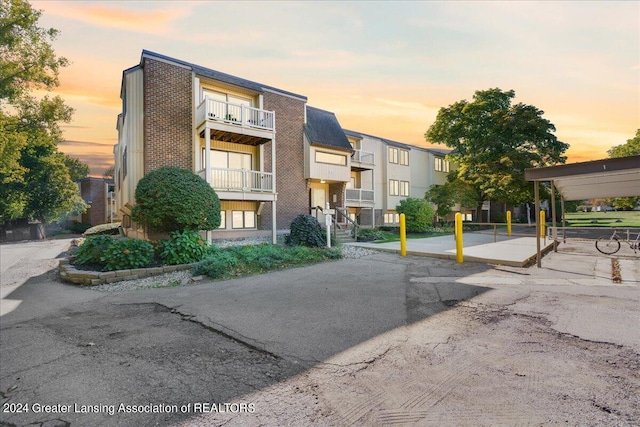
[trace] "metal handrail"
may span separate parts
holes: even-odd
[[[353,237],[357,240],[359,226],[357,222],[351,219],[348,215],[348,213],[344,213],[347,211],[343,211],[342,208],[335,207],[336,212],[339,212],[347,221],[353,225],[353,231],[354,229]]]

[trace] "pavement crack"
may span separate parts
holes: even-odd
[[[232,330],[214,322],[209,318],[207,316],[208,324],[198,320],[197,316],[180,312],[179,310],[159,303],[150,303],[164,308],[171,313],[179,316],[181,320],[193,323],[211,332],[213,332],[228,339],[252,350],[275,359],[281,359],[280,356],[256,345],[247,341],[251,339],[244,336],[236,331]],[[211,325],[215,325],[233,333],[231,334],[226,332]]]

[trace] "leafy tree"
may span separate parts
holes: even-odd
[[[466,183],[458,177],[456,171],[451,171],[447,177],[447,182],[440,186],[432,185],[425,195],[425,199],[438,206],[436,212],[438,216],[443,217],[451,213],[454,205],[458,204],[463,208],[475,208],[476,204],[480,197],[473,186]]]
[[[627,156],[640,155],[640,129],[638,129],[634,138],[630,139],[624,144],[612,147],[608,152],[610,158],[627,157]],[[640,202],[640,197],[621,197],[610,200],[610,202],[617,210],[633,210]]]
[[[89,174],[89,166],[83,163],[79,160],[75,158],[65,155],[64,158],[64,163],[69,170],[70,178],[73,182],[75,182],[87,177]]]
[[[558,140],[554,134],[555,128],[550,121],[542,117],[544,112],[533,106],[520,103],[512,105],[511,101],[515,96],[514,90],[504,91],[497,88],[480,91],[476,91],[471,102],[462,100],[439,110],[436,120],[426,132],[425,137],[430,142],[443,144],[454,149],[448,156],[452,161],[458,164],[457,177],[465,183],[471,185],[478,194],[477,209],[481,209],[482,202],[489,199],[517,205],[532,199],[533,184],[525,180],[524,173],[525,168],[555,165],[566,161],[564,154],[569,145]]]
[[[50,89],[58,86],[58,70],[69,63],[66,58],[56,56],[51,44],[59,32],[54,29],[42,29],[37,24],[42,12],[33,10],[26,0],[0,0],[0,154],[0,222],[24,216],[45,221],[55,221],[68,214],[75,214],[86,208],[71,178],[88,174],[88,167],[58,151],[57,145],[62,139],[61,122],[70,122],[73,111],[59,96],[39,99],[29,96],[32,90],[38,88]]]
[[[188,170],[176,167],[167,166],[153,171],[147,174],[138,182],[135,193],[136,204],[132,210],[132,219],[153,231],[168,232],[190,230],[210,230],[218,228],[221,222],[219,198],[211,186],[199,176]]]
[[[12,102],[27,94],[33,86],[49,89],[59,86],[58,75],[59,69],[68,65],[68,59],[56,56],[51,44],[60,31],[52,28],[46,29],[36,26],[41,16],[41,11],[34,11],[26,0],[0,0],[0,98]]]
[[[423,199],[415,198],[408,198],[402,200],[396,207],[396,211],[400,214],[405,214],[407,231],[417,233],[427,231],[432,225],[434,212],[429,202]]]

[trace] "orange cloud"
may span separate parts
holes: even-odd
[[[48,14],[76,20],[87,24],[105,28],[116,28],[136,32],[155,34],[164,34],[171,28],[171,24],[177,19],[188,14],[191,9],[181,2],[179,7],[174,7],[157,10],[147,9],[143,10],[94,4],[79,4],[75,2],[55,2],[33,2],[34,6],[44,9]]]

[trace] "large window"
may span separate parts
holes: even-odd
[[[253,101],[249,98],[247,98],[207,89],[202,89],[202,99],[208,98],[216,101],[213,106],[212,114],[216,117],[232,121],[237,121],[241,120],[242,112],[242,106],[247,107],[252,107]]]
[[[449,162],[444,159],[445,158],[435,157],[435,163],[434,167],[435,171],[444,172],[449,172],[450,170]]]
[[[210,153],[211,166],[213,169],[211,174],[213,187],[217,188],[238,189],[243,188],[243,174],[242,170],[252,170],[252,155],[248,153],[220,151],[221,150],[211,150]],[[205,161],[204,157],[205,149],[201,150],[203,155],[202,161],[203,169],[205,165]]]
[[[392,196],[398,196],[399,194],[399,181],[397,180],[389,180],[389,195]]]
[[[409,182],[407,181],[401,181],[400,184],[400,196],[409,196]]]
[[[253,211],[232,211],[232,229],[239,229],[256,228],[256,213]]]
[[[346,155],[342,155],[319,151],[315,151],[315,161],[318,163],[324,163],[347,166],[347,160]]]
[[[399,214],[395,213],[388,213],[384,215],[384,223],[387,224],[398,224],[399,222]]]
[[[389,162],[392,163],[397,164],[399,160],[398,161],[399,156],[398,149],[394,147],[389,147],[388,155],[389,159]]]
[[[399,150],[400,154],[400,164],[409,166],[409,151],[400,149],[402,150]]]
[[[226,229],[226,211],[222,210],[220,213],[221,219],[219,229]]]

